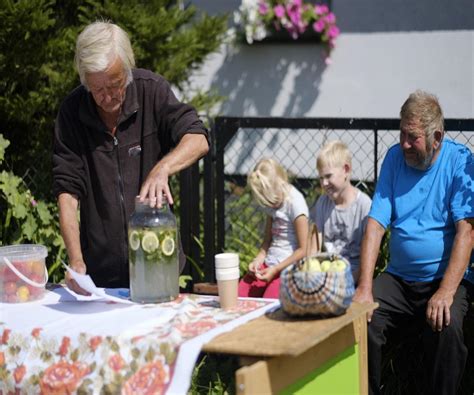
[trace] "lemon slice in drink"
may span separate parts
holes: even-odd
[[[135,230],[134,230],[130,232],[129,239],[129,245],[132,250],[136,251],[140,246],[140,238],[139,233]]]
[[[173,253],[175,249],[175,243],[174,239],[170,236],[165,236],[161,243],[161,249],[162,253],[166,256],[171,256]]]
[[[143,250],[148,253],[154,252],[159,246],[159,240],[157,236],[154,232],[148,231],[146,231],[143,236],[141,241],[142,247]]]

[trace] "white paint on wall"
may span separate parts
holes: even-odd
[[[333,0],[332,3],[342,32],[331,55],[332,64],[326,65],[324,50],[322,44],[304,44],[296,42],[248,45],[241,42],[230,42],[222,46],[220,52],[209,57],[204,65],[192,78],[192,86],[203,90],[214,89],[227,99],[210,115],[255,116],[377,118],[397,118],[402,104],[409,94],[419,88],[438,95],[446,118],[474,118],[474,2],[470,0],[457,0],[447,8],[444,0],[357,0]],[[302,177],[315,177],[315,155],[325,141],[339,137],[348,144],[353,154],[353,179],[373,180],[371,132],[347,133],[343,131],[322,131],[316,135],[301,131],[284,132],[277,130],[240,130],[225,151],[226,174],[246,174],[261,156],[270,156],[280,161],[292,173]],[[195,3],[212,12],[234,11],[240,2],[236,0],[219,2],[208,0],[196,0]],[[381,147],[387,148],[398,141],[397,131],[387,133],[380,143]],[[380,152],[380,164],[385,153],[383,148]],[[472,140],[464,142],[473,150]]]
[[[193,86],[202,89],[215,89],[227,99],[215,110],[221,115],[250,116],[334,117],[397,117],[401,105],[409,93],[417,89],[423,89],[436,94],[440,99],[447,118],[466,118],[474,116],[474,30],[453,31],[368,33],[349,33],[341,35],[331,56],[332,64],[326,65],[324,61],[324,51],[321,45],[292,43],[278,44],[228,44],[223,46],[219,54],[213,54],[192,80]]]

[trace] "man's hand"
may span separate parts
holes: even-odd
[[[256,278],[257,278],[263,281],[269,282],[273,280],[279,273],[279,271],[275,266],[271,266],[263,269],[255,273]]]
[[[164,194],[167,198],[169,204],[173,204],[173,200],[168,183],[170,173],[167,165],[158,163],[159,164],[155,165],[148,175],[140,190],[140,199],[142,202],[148,197],[150,201],[150,207],[156,207],[160,208],[162,205],[162,197]]]
[[[76,293],[82,295],[86,296],[90,296],[90,293],[81,288],[74,279],[73,279],[68,271],[66,271],[65,278],[66,283],[67,287]],[[70,268],[78,273],[82,274],[86,274],[87,267],[83,261],[76,261],[72,263],[70,261]]]
[[[168,203],[173,204],[173,200],[168,183],[169,177],[190,166],[202,157],[208,152],[209,148],[208,142],[206,138],[203,134],[196,134],[191,131],[183,136],[177,146],[154,166],[148,175],[140,190],[140,198],[142,202],[148,197],[150,200],[150,207],[161,207],[163,194],[167,197]]]
[[[371,287],[366,287],[360,286],[356,288],[355,293],[353,298],[353,302],[362,303],[372,303],[374,302],[373,295]],[[371,311],[367,313],[367,321],[370,322],[373,314],[373,311]]]
[[[428,323],[431,327],[433,331],[442,331],[442,329],[450,324],[450,307],[453,302],[453,293],[444,289],[440,288],[434,294],[428,302],[426,312],[426,319]]]

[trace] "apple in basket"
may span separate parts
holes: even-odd
[[[331,261],[327,260],[324,260],[321,264],[321,271],[323,272],[327,272],[331,270]]]
[[[346,268],[346,263],[344,260],[338,259],[332,263],[332,270],[336,272],[343,272]]]
[[[317,258],[311,257],[313,258],[306,259],[303,266],[303,271],[308,272],[321,272],[321,268],[319,260]]]

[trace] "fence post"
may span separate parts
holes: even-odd
[[[204,281],[209,282],[215,282],[214,263],[214,258],[216,245],[215,242],[215,222],[216,202],[215,195],[216,191],[215,182],[216,138],[215,139],[216,129],[220,127],[215,125],[219,123],[216,119],[216,124],[211,124],[210,129],[210,145],[208,154],[204,158],[204,189],[203,193],[204,197],[203,205],[204,215],[204,262],[203,266],[204,276]]]
[[[195,262],[199,262],[200,258],[200,253],[199,246],[194,239],[195,236],[199,240],[200,228],[200,215],[199,202],[200,198],[199,189],[199,164],[195,163],[188,168],[180,172],[179,183],[180,181],[180,233],[182,246],[186,256],[187,264],[184,269],[182,274],[187,274],[195,278],[195,274],[192,266],[189,262],[190,258]]]

